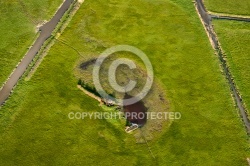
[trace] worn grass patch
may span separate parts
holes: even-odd
[[[134,55],[126,52],[120,52],[109,56],[104,62],[101,67],[100,72],[100,81],[102,86],[107,93],[113,96],[118,99],[123,99],[125,94],[120,92],[118,92],[111,87],[111,84],[109,80],[108,74],[111,63],[120,58],[126,58],[135,62],[136,68],[132,70],[126,65],[121,65],[117,68],[116,73],[116,81],[120,86],[124,86],[128,84],[130,80],[136,81],[136,85],[133,90],[126,93],[132,96],[135,96],[141,92],[145,85],[147,77],[147,72],[145,66],[140,63],[142,63],[140,59]],[[158,80],[155,78],[154,82],[147,96],[142,100],[146,108],[148,113],[167,112],[168,110],[169,104],[165,95],[164,90],[160,85]],[[95,59],[99,57],[95,56],[91,60],[85,61],[80,60],[76,66],[74,72],[77,78],[81,79],[86,84],[91,87],[94,87],[93,82],[93,78],[92,73],[94,65]],[[147,138],[151,140],[154,137],[153,134],[154,131],[161,131],[162,127],[167,120],[154,120],[148,119],[146,124],[143,128],[144,134],[149,136]]]

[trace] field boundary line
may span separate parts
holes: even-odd
[[[80,86],[82,85],[77,85],[77,88],[84,92],[85,94],[94,99],[101,103],[102,103],[102,99],[101,98],[86,90],[82,87]]]
[[[248,116],[248,111],[242,99],[241,95],[233,78],[234,78],[232,74],[231,73],[228,63],[226,59],[226,55],[223,52],[223,50],[216,34],[213,27],[212,23],[212,19],[207,12],[207,11],[204,5],[203,0],[195,0],[195,7],[198,15],[201,21],[209,39],[212,46],[219,59],[220,63],[220,65],[223,71],[222,72],[225,76],[228,82],[234,102],[237,108],[240,117],[243,122],[248,136],[250,136],[250,122]]]

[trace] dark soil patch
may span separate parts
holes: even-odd
[[[91,59],[87,61],[80,64],[80,68],[83,70],[85,70],[89,67],[87,66],[93,65],[96,61],[98,59],[95,58],[93,59]]]
[[[137,124],[141,127],[146,124],[147,118],[146,114],[147,110],[147,108],[145,107],[143,102],[141,101],[138,102],[130,105],[126,105],[125,100],[124,103],[122,104],[124,104],[123,108],[126,119],[131,123],[133,123]],[[127,99],[133,97],[127,94],[125,94],[124,99]]]

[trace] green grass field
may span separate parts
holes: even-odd
[[[41,0],[37,1],[31,0],[22,0],[22,5],[23,11],[24,11],[28,12],[26,13],[32,21],[38,22],[38,23],[44,20],[45,20],[49,21],[53,15],[59,7],[62,4],[63,0]]]
[[[0,109],[0,163],[4,165],[115,165],[223,165],[247,165],[246,159],[249,155],[249,149],[248,138],[233,102],[227,82],[220,70],[218,58],[214,54],[202,25],[194,8],[192,1],[172,0],[143,1],[135,0],[131,1],[123,0],[85,0],[81,7],[59,39],[76,48],[82,54],[82,58],[71,48],[59,42],[54,45],[30,81],[22,80],[5,106]],[[164,126],[161,132],[156,132],[152,134],[153,139],[148,142],[156,159],[151,156],[146,144],[136,143],[136,137],[140,136],[139,130],[133,134],[125,134],[124,129],[124,121],[116,120],[96,120],[92,119],[76,120],[70,120],[67,115],[71,112],[102,112],[106,110],[98,106],[98,102],[88,97],[76,87],[78,80],[74,73],[80,60],[96,57],[107,48],[119,44],[126,44],[135,46],[145,52],[151,61],[154,68],[155,77],[164,90],[164,94],[169,102],[169,111],[181,112],[182,116],[180,120],[174,121]]]
[[[4,83],[15,67],[28,50],[28,47],[30,47],[34,41],[37,35],[35,31],[37,25],[46,19],[49,20],[55,12],[57,8],[63,0],[44,0],[34,1],[28,0],[30,1],[22,0],[12,0],[10,1],[0,1],[0,16],[1,14],[0,20],[1,24],[0,29],[0,34],[1,38],[0,45],[0,55],[1,59],[0,64],[0,87]],[[37,12],[38,10],[41,9],[41,12]]]
[[[228,60],[229,66],[230,64],[231,71],[234,77],[236,84],[238,87],[247,106],[247,107],[249,111],[250,105],[250,68],[249,63],[250,65],[250,59],[249,55],[250,49],[248,44],[250,41],[250,24],[248,23],[232,21],[220,21],[216,20],[212,22],[214,25],[223,49],[224,50]]]
[[[216,0],[204,0],[205,5],[208,10],[209,11],[219,13],[231,14],[238,15],[250,15],[250,1],[248,0],[243,0],[239,1],[229,0],[220,1]]]

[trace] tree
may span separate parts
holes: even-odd
[[[78,81],[78,85],[82,85],[82,80],[80,78]]]

